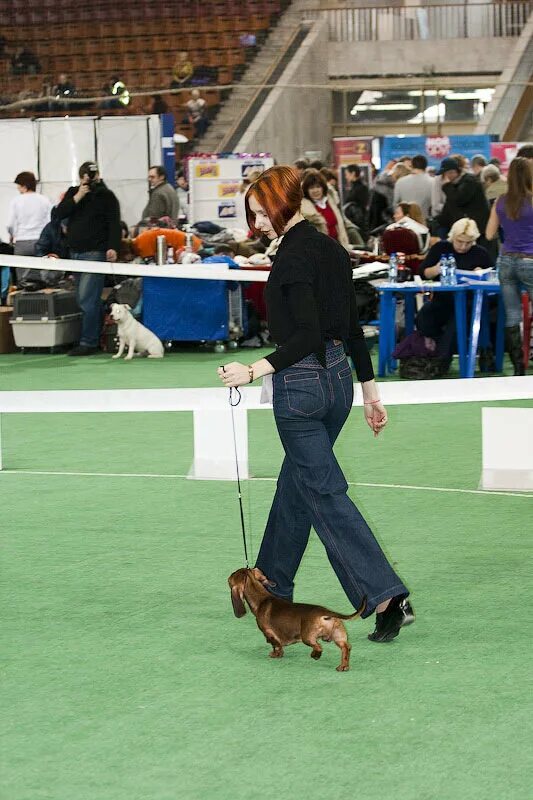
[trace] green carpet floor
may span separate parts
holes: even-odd
[[[1,423],[6,472],[0,474],[3,620],[0,646],[2,662],[0,797],[4,800],[245,800],[273,792],[282,800],[528,800],[531,796],[531,645],[524,625],[531,587],[531,497],[401,488],[397,485],[475,491],[480,475],[480,403],[391,407],[391,424],[383,436],[373,440],[355,409],[336,450],[350,482],[389,484],[385,487],[351,485],[350,490],[403,579],[411,586],[418,621],[390,645],[375,645],[365,639],[373,620],[347,622],[353,648],[351,672],[337,674],[338,649],[328,644],[321,662],[312,661],[304,644],[287,648],[284,660],[273,661],[250,613],[239,621],[232,615],[226,578],[243,563],[235,485],[222,482],[195,482],[176,477],[29,474],[17,470],[186,475],[192,456],[192,421],[189,414],[5,415]],[[25,389],[216,385],[211,373],[221,356],[177,354],[163,361],[115,365],[99,358],[76,361],[60,357],[7,357],[0,388]],[[298,598],[349,612],[349,605],[314,534],[299,573]],[[275,476],[282,455],[269,412],[250,412],[250,457],[252,473],[266,479]],[[274,489],[272,480],[245,481],[244,503],[255,552]]]

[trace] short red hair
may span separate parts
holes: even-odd
[[[281,237],[287,223],[300,209],[303,196],[298,171],[291,166],[273,166],[262,173],[250,186],[245,197],[245,207],[248,224],[253,234],[261,234],[255,227],[255,217],[249,206],[249,197],[254,196],[269,218],[275,232]]]

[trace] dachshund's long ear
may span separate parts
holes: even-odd
[[[243,594],[236,585],[231,588],[231,598],[234,612],[235,616],[239,618],[245,615],[246,609],[243,600]]]

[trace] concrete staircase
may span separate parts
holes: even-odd
[[[246,69],[238,85],[223,104],[220,110],[204,136],[199,140],[195,147],[196,152],[217,152],[224,137],[239,119],[254,96],[257,90],[256,86],[264,81],[275,63],[283,53],[300,24],[300,17],[297,10],[298,2],[292,4],[283,12],[274,28],[270,32],[261,48]]]

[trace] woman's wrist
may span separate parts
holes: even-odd
[[[253,376],[250,382],[264,376],[264,375],[271,374],[275,371],[270,362],[263,358],[251,364],[248,368]]]
[[[361,383],[363,398],[363,403],[366,405],[370,404],[373,405],[381,402],[379,396],[379,392],[378,387],[374,379]]]

